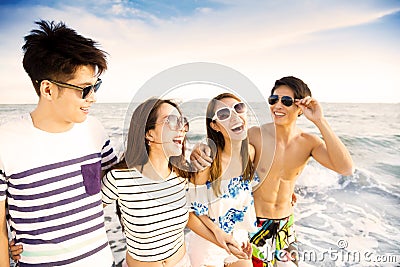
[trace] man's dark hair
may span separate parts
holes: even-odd
[[[45,79],[50,79],[64,81],[72,79],[74,74],[78,67],[83,66],[92,66],[95,70],[98,76],[107,69],[106,52],[97,48],[98,43],[88,38],[81,36],[74,30],[68,27],[62,22],[55,23],[54,21],[47,21],[41,20],[34,22],[41,28],[32,30],[29,35],[25,36],[25,43],[22,48],[24,53],[23,66],[32,81],[37,94],[40,96],[40,84],[36,82]]]
[[[294,93],[294,98],[297,99],[302,99],[306,97],[307,96],[312,96],[311,92],[307,85],[300,79],[292,76],[288,76],[282,78],[278,80],[276,80],[275,84],[271,91],[271,95],[273,95],[276,88],[280,86],[285,85],[292,89]]]

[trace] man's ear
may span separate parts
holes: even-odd
[[[53,84],[46,80],[42,80],[40,84],[40,96],[47,100],[52,100],[52,94],[56,93],[55,92],[52,86],[52,85]]]
[[[299,110],[298,117],[300,117],[303,113],[302,109],[300,107]]]

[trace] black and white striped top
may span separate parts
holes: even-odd
[[[188,208],[186,204],[186,192],[187,180],[177,176],[173,172],[164,180],[154,180],[144,176],[136,169],[129,170],[113,170],[103,177],[102,192],[103,203],[108,204],[115,200],[119,201],[128,249],[128,253],[136,260],[148,262],[160,261],[171,257],[184,243],[184,229],[187,223],[188,217]]]

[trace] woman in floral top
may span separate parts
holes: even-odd
[[[219,95],[211,100],[207,108],[206,129],[210,147],[214,147],[213,155],[215,159],[210,167],[196,175],[189,185],[189,201],[193,212],[213,231],[216,236],[220,235],[221,229],[228,234],[232,234],[236,241],[242,244],[243,250],[247,252],[250,259],[251,249],[248,239],[248,232],[255,231],[256,219],[252,194],[252,184],[258,180],[252,162],[255,152],[254,148],[248,143],[247,132],[247,106],[237,97],[229,92]],[[228,264],[233,267],[246,266],[252,266],[251,259],[242,261],[191,231],[186,237],[188,253],[193,267],[202,266],[223,266]]]

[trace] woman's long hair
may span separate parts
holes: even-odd
[[[221,157],[221,153],[225,146],[225,140],[223,134],[220,132],[218,132],[211,127],[211,123],[215,113],[215,108],[218,102],[219,101],[225,98],[232,98],[238,101],[241,101],[241,99],[234,95],[230,93],[222,93],[211,100],[208,105],[206,115],[206,123],[207,135],[208,139],[215,143],[216,147],[214,160],[210,168],[210,182],[212,182],[212,187],[216,196],[220,195],[220,178],[222,174]],[[251,160],[248,151],[249,142],[247,136],[242,142],[241,149],[240,153],[242,161],[242,175],[244,180],[251,180],[254,175],[254,167]],[[209,144],[210,146],[213,144]]]

